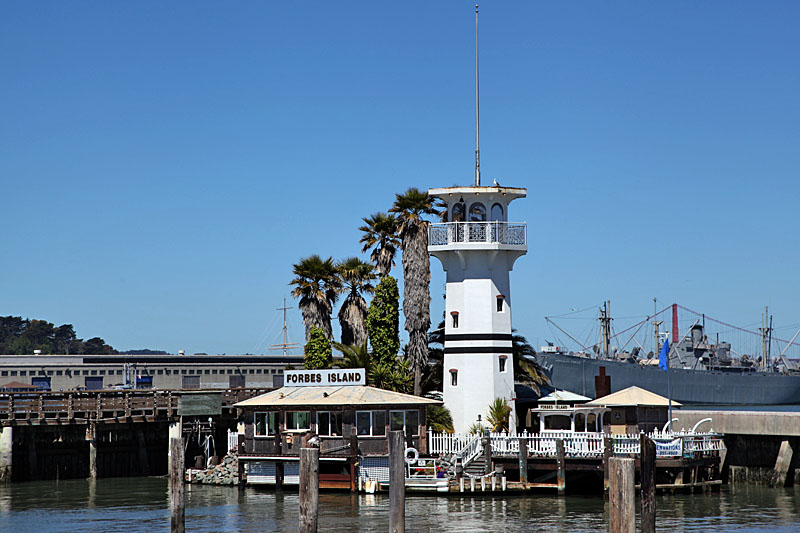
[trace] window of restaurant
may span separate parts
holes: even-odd
[[[404,410],[402,411],[390,411],[390,429],[394,431],[397,430],[401,430],[412,435],[419,435],[419,410]]]
[[[255,437],[273,436],[278,432],[278,413],[274,412],[256,412],[254,415]]]
[[[310,429],[310,411],[288,411],[286,414],[286,430]]]
[[[323,436],[340,436],[343,434],[342,429],[342,412],[319,411],[317,414],[317,434]]]
[[[360,436],[386,436],[386,412],[382,410],[377,411],[356,411],[356,418],[357,434]]]

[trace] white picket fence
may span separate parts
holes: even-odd
[[[227,451],[229,452],[238,448],[238,432],[234,431],[228,430],[227,435]]]
[[[602,457],[604,450],[604,439],[610,435],[592,432],[546,431],[542,433],[530,434],[525,432],[521,434],[489,433],[493,455],[519,455],[519,439],[524,438],[527,442],[529,456],[548,457],[556,457],[556,440],[563,440],[566,457]],[[721,451],[724,447],[721,435],[713,433],[671,432],[654,432],[647,435],[655,442],[657,457],[681,457]],[[452,454],[466,464],[481,454],[481,436],[476,434],[465,435],[428,432],[428,450],[432,455]],[[613,455],[633,457],[640,454],[640,435],[612,435]]]

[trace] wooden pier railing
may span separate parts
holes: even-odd
[[[149,389],[39,392],[29,393],[0,393],[0,422],[4,425],[84,423],[125,419],[141,419],[149,421],[159,418],[169,418],[177,415],[179,398],[182,393],[221,393],[222,409],[230,409],[236,403],[272,390],[265,388],[233,388],[235,389],[197,390],[171,390]]]

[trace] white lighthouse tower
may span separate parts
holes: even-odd
[[[515,261],[527,251],[526,224],[508,222],[509,205],[512,199],[526,197],[526,189],[495,186],[483,187],[479,185],[479,175],[476,171],[476,187],[433,188],[428,191],[429,197],[441,199],[447,206],[447,222],[430,224],[429,253],[440,260],[446,273],[446,303],[444,357],[444,404],[451,412],[456,432],[464,432],[481,418],[484,422],[490,403],[497,398],[507,399],[513,410],[515,396],[514,392],[511,313],[512,309],[509,275]],[[510,424],[513,432],[516,413],[512,413]]]
[[[482,188],[480,180],[478,35],[478,8],[476,4],[475,33],[475,77],[476,87],[475,113],[476,125],[475,176],[474,187],[429,188],[428,197],[441,199],[447,206],[446,222],[431,224],[429,228],[429,253],[440,260],[446,273],[446,303],[444,355],[444,402],[452,414],[455,431],[463,433],[475,422],[484,422],[490,404],[497,398],[506,399],[512,409],[508,429],[515,431],[516,413],[513,368],[511,305],[509,275],[516,259],[527,253],[526,224],[509,222],[509,204],[513,199],[526,197],[526,189],[502,187],[495,180],[493,186]]]

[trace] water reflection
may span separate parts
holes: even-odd
[[[163,478],[129,478],[125,479],[75,480],[56,482],[37,482],[0,486],[0,530],[14,530],[24,523],[26,528],[39,531],[84,531],[88,529],[107,531],[144,531],[169,527],[169,506],[167,481]],[[408,531],[529,531],[534,530],[586,531],[607,529],[607,504],[603,498],[582,496],[557,497],[547,494],[494,498],[472,493],[449,497],[408,495],[406,521]],[[800,531],[800,490],[741,487],[719,493],[659,495],[657,500],[659,531]],[[187,531],[297,531],[299,497],[294,492],[250,489],[242,491],[229,487],[188,486],[186,498]],[[320,529],[326,531],[386,531],[388,527],[388,495],[360,495],[343,492],[320,494]]]

